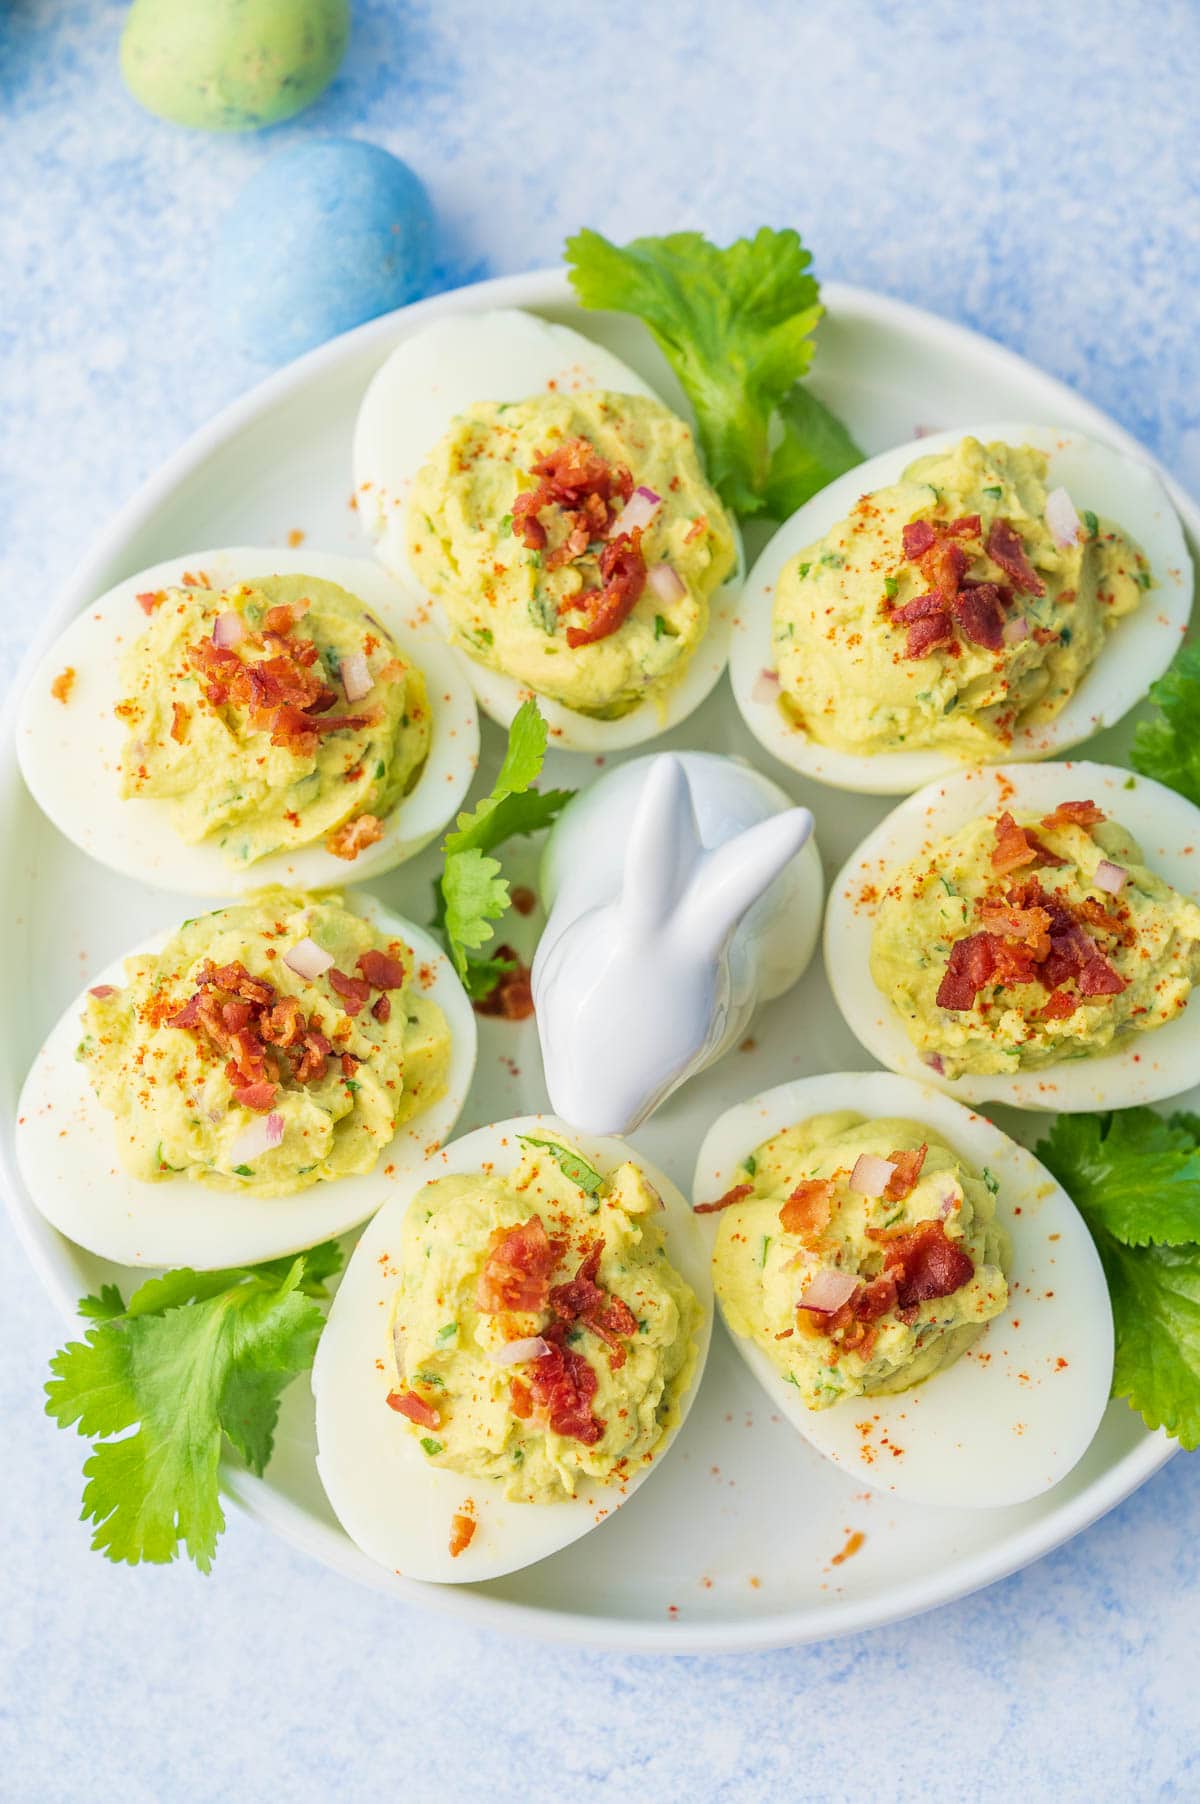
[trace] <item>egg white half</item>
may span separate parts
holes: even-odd
[[[963,761],[935,747],[862,756],[819,744],[787,720],[778,704],[779,688],[763,673],[773,673],[772,615],[777,581],[785,565],[847,515],[860,497],[897,482],[906,468],[919,457],[952,449],[964,436],[1038,448],[1048,455],[1047,490],[1065,486],[1079,511],[1088,508],[1123,528],[1147,555],[1157,587],[1147,592],[1138,609],[1115,626],[1075,693],[1052,721],[1018,731],[1002,755],[1007,762],[1056,756],[1116,721],[1145,696],[1148,685],[1163,673],[1180,645],[1192,605],[1193,571],[1179,519],[1159,479],[1148,465],[1074,431],[1036,424],[1003,422],[966,426],[909,441],[863,462],[821,491],[787,520],[766,545],[746,580],[734,628],[730,667],[736,703],[753,735],[784,764],[832,787],[874,794],[907,794],[946,772],[961,769]]]
[[[37,803],[61,831],[86,853],[122,874],[164,890],[223,898],[276,883],[295,888],[343,887],[381,874],[418,853],[458,810],[478,764],[479,732],[476,702],[459,660],[420,617],[422,611],[373,562],[302,549],[236,548],[193,552],[141,571],[114,587],[77,617],[46,653],[32,676],[18,716],[15,744],[25,780]],[[402,652],[425,676],[431,715],[432,738],[427,763],[411,792],[385,820],[383,838],[350,861],[336,857],[320,842],[238,866],[213,843],[185,844],[172,825],[170,800],[119,797],[119,765],[127,729],[113,711],[122,694],[119,663],[127,647],[148,624],[135,598],[142,591],[181,586],[185,572],[204,573],[216,590],[276,574],[303,574],[337,583],[354,595],[385,625]],[[50,683],[67,666],[77,674],[66,704],[53,698]]]
[[[816,1449],[871,1488],[919,1503],[984,1509],[1022,1503],[1064,1479],[1088,1449],[1109,1401],[1113,1363],[1113,1318],[1102,1267],[1087,1228],[1066,1193],[1034,1156],[985,1119],[926,1085],[885,1073],[859,1072],[801,1078],[760,1094],[726,1112],[712,1126],[699,1152],[693,1200],[714,1201],[736,1183],[738,1165],[756,1146],[785,1127],[826,1112],[850,1108],[869,1118],[900,1117],[927,1125],[977,1171],[986,1165],[998,1179],[997,1218],[1011,1239],[1008,1307],[951,1368],[897,1395],[857,1398],[812,1412],[757,1345],[731,1332],[736,1348],[777,1407]],[[708,1215],[711,1242],[718,1218]]]
[[[113,1118],[95,1097],[83,1065],[75,1059],[86,991],[64,1012],[36,1058],[20,1095],[15,1141],[19,1168],[36,1207],[62,1234],[96,1254],[128,1267],[186,1266],[206,1271],[284,1256],[349,1231],[397,1193],[407,1174],[450,1135],[466,1100],[476,1059],[476,1019],[470,1003],[446,955],[425,931],[391,913],[370,896],[358,894],[349,905],[386,935],[403,940],[434,977],[425,994],[443,1010],[451,1037],[451,1057],[445,1094],[402,1125],[371,1173],[317,1183],[292,1196],[260,1197],[241,1190],[220,1190],[186,1178],[148,1183],[130,1176],[117,1161]],[[92,984],[126,982],[122,958],[96,975]],[[173,930],[166,930],[133,949],[130,954],[161,949]]]
[[[341,1280],[314,1362],[312,1381],[316,1400],[317,1466],[329,1500],[345,1530],[364,1552],[387,1568],[408,1577],[441,1582],[477,1582],[517,1570],[564,1548],[614,1513],[658,1467],[691,1407],[703,1374],[712,1327],[712,1285],[705,1237],[683,1196],[667,1177],[621,1140],[581,1134],[552,1115],[535,1115],[486,1126],[450,1144],[400,1180],[390,1200],[365,1231]],[[471,1478],[431,1465],[405,1423],[385,1402],[396,1381],[391,1338],[391,1307],[398,1284],[401,1231],[406,1209],[425,1184],[450,1172],[491,1171],[503,1175],[520,1163],[522,1134],[565,1140],[606,1176],[632,1158],[664,1200],[667,1256],[695,1292],[703,1310],[695,1371],[674,1432],[622,1489],[582,1478],[575,1499],[539,1504],[507,1500],[500,1480]],[[448,1548],[451,1519],[470,1499],[478,1525],[468,1548],[455,1559]]]
[[[1148,1104],[1185,1091],[1200,1082],[1200,1000],[1192,999],[1182,1013],[1158,1028],[1131,1034],[1120,1046],[1088,1057],[1023,1071],[944,1078],[926,1064],[905,1031],[901,1019],[870,976],[869,952],[877,905],[863,893],[883,890],[891,873],[910,863],[922,850],[984,815],[1003,809],[1045,814],[1063,800],[1091,799],[1140,843],[1147,867],[1189,899],[1200,901],[1200,811],[1173,790],[1121,768],[1079,760],[1039,764],[973,767],[931,785],[896,806],[854,852],[831,886],[824,933],[826,973],[839,1008],[860,1043],[882,1064],[969,1103],[1001,1102],[1024,1108],[1073,1112]]]
[[[355,433],[354,459],[357,513],[383,564],[418,597],[426,595],[406,555],[406,513],[413,481],[458,413],[478,401],[520,402],[547,390],[602,390],[661,398],[640,376],[605,348],[571,329],[513,309],[454,316],[437,322],[401,342],[374,377],[361,406]],[[618,720],[596,720],[539,694],[537,699],[554,743],[564,749],[592,752],[617,750],[646,742],[688,717],[714,688],[728,661],[735,604],[745,568],[741,541],[735,525],[738,567],[711,599],[709,627],[680,681],[658,698],[652,697]],[[505,728],[532,690],[460,652],[483,711]],[[445,634],[450,628],[439,605],[426,603]]]

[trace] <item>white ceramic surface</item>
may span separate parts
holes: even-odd
[[[1035,1502],[1000,1511],[941,1511],[872,1498],[807,1447],[771,1408],[720,1330],[715,1336],[703,1387],[665,1473],[599,1534],[511,1578],[476,1587],[422,1587],[379,1573],[338,1528],[316,1477],[311,1400],[302,1382],[287,1393],[274,1459],[263,1481],[227,1465],[226,1492],[286,1538],[341,1572],[486,1624],[630,1652],[733,1650],[822,1638],[901,1618],[963,1594],[1026,1564],[1109,1510],[1165,1461],[1172,1444],[1145,1431],[1123,1402],[1110,1405],[1099,1436],[1068,1480]],[[361,555],[363,547],[350,502],[353,419],[370,377],[403,334],[441,314],[494,305],[530,306],[602,337],[678,402],[678,393],[640,327],[576,310],[561,272],[537,272],[439,296],[324,347],[237,402],[188,443],[120,514],[47,616],[45,635],[13,689],[18,696],[42,649],[76,612],[127,574],[198,544],[254,543],[272,520],[301,526],[310,546]],[[178,917],[180,899],[122,882],[69,847],[40,815],[22,786],[10,745],[0,772],[0,883],[10,956],[7,1029],[0,1050],[6,1193],[17,1230],[43,1281],[68,1315],[80,1294],[122,1274],[64,1242],[31,1206],[14,1168],[10,1122],[22,1078],[47,1030],[84,980],[127,945]],[[1135,446],[1109,419],[1008,351],[910,307],[830,282],[812,381],[869,451],[897,443],[920,423],[941,427],[990,415],[1068,424],[1126,449]],[[862,1057],[815,964],[792,993],[763,1012],[748,1043],[682,1089],[637,1135],[637,1147],[685,1186],[701,1139],[717,1115],[741,1098],[803,1073],[855,1068]],[[477,1079],[461,1127],[545,1107],[534,1028],[482,1021]],[[812,805],[829,870],[836,870],[887,809],[878,799],[829,791],[774,769],[792,798]],[[761,756],[723,687],[664,744]],[[429,852],[371,886],[399,913],[425,920],[434,855]],[[1121,763],[1129,723],[1088,745],[1090,757]],[[549,760],[549,780],[576,784],[594,767],[557,753]],[[1200,511],[1170,485],[1194,542],[1200,534]],[[867,1537],[855,1557],[834,1565],[850,1527]],[[529,880],[537,861],[533,849],[510,861],[516,881]],[[511,928],[528,957],[536,918]],[[498,734],[486,734],[485,775],[497,768]],[[1030,1139],[1038,1124],[1018,1117],[1004,1124]]]

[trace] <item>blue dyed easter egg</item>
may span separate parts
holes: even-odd
[[[259,359],[284,362],[339,333],[408,302],[424,291],[431,268],[433,221],[431,205],[422,183],[406,164],[378,146],[352,139],[329,138],[304,142],[274,157],[249,181],[222,224],[215,258],[216,299],[232,339]]]

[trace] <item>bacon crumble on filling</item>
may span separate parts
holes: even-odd
[[[549,532],[539,516],[549,507],[559,508],[567,531],[561,542],[545,554],[545,568],[549,571],[578,561],[599,543],[598,568],[601,587],[586,589],[560,602],[560,613],[581,612],[585,623],[566,627],[567,643],[573,649],[597,642],[615,632],[627,618],[646,587],[647,573],[640,527],[609,537],[621,507],[633,494],[633,479],[627,467],[611,463],[580,436],[537,458],[531,469],[538,485],[522,492],[513,504],[512,532],[529,550],[545,551]]]
[[[973,1009],[979,992],[989,986],[1037,982],[1051,994],[1041,1013],[1045,1020],[1069,1019],[1082,1000],[1118,995],[1128,986],[1087,929],[1089,925],[1123,942],[1129,939],[1125,922],[1091,897],[1078,904],[1069,903],[1060,891],[1047,892],[1035,876],[1025,876],[1001,894],[981,897],[975,907],[983,929],[954,942],[936,997],[937,1006],[954,1012]],[[1007,811],[998,818],[991,864],[998,875],[1007,875],[1027,865],[1057,867],[1069,862],[1052,853],[1029,829],[1019,827]],[[1072,824],[1087,828],[1106,818],[1091,801],[1062,803],[1041,821],[1047,829]],[[1075,995],[1061,986],[1074,981]]]
[[[618,1370],[628,1356],[623,1341],[637,1331],[637,1320],[624,1300],[609,1293],[597,1282],[603,1243],[598,1240],[588,1244],[574,1276],[551,1287],[548,1278],[566,1251],[566,1241],[549,1235],[539,1215],[515,1228],[494,1231],[477,1285],[476,1302],[482,1313],[526,1312],[551,1315],[552,1319],[540,1334],[550,1350],[529,1364],[525,1377],[510,1381],[510,1408],[517,1419],[529,1420],[536,1410],[554,1432],[592,1446],[603,1436],[605,1424],[591,1411],[599,1380],[589,1361],[568,1343],[573,1330],[585,1327],[607,1344],[611,1369]]]
[[[884,1244],[884,1269],[877,1277],[859,1280],[850,1296],[833,1312],[798,1304],[797,1321],[836,1344],[836,1352],[857,1351],[869,1359],[882,1317],[894,1310],[907,1325],[914,1320],[919,1303],[950,1294],[972,1279],[975,1267],[966,1251],[947,1237],[941,1220],[922,1222],[910,1229],[866,1229],[869,1238]],[[799,1183],[778,1211],[784,1230],[797,1233],[810,1250],[815,1250],[832,1217],[835,1193],[834,1180],[810,1179]],[[918,1183],[929,1148],[924,1143],[918,1149],[891,1151],[886,1161],[894,1168],[882,1195],[888,1202],[904,1202]]]
[[[239,961],[220,966],[206,959],[196,974],[197,989],[182,1006],[164,1018],[167,1026],[191,1032],[226,1059],[225,1074],[233,1090],[234,1101],[258,1113],[270,1110],[287,1075],[302,1086],[322,1080],[333,1048],[330,1039],[305,1015],[296,996],[278,996],[272,983],[253,977]],[[401,963],[389,955],[369,953],[359,956],[363,980],[348,978],[335,967],[328,974],[336,992],[338,980],[368,997],[372,984],[384,994],[404,981]],[[343,1074],[349,1076],[359,1061],[352,1054],[342,1057]]]
[[[919,568],[928,591],[887,614],[888,624],[906,628],[905,658],[923,658],[939,646],[956,647],[956,626],[966,640],[997,653],[1004,646],[1004,626],[1013,598],[1010,588],[995,582],[967,580],[970,557],[958,540],[979,540],[982,528],[979,514],[968,514],[949,521],[916,520],[905,525],[902,532],[903,559]],[[990,528],[984,550],[1009,578],[1014,588],[1038,597],[1046,590],[1027,559],[1022,541],[1008,520],[996,519]]]

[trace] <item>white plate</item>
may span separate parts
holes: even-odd
[[[961,1595],[1030,1562],[1110,1509],[1167,1459],[1172,1443],[1147,1433],[1125,1403],[1110,1404],[1100,1436],[1067,1481],[1035,1502],[1000,1511],[933,1510],[870,1496],[805,1445],[781,1419],[718,1329],[699,1398],[662,1474],[597,1534],[526,1571],[481,1586],[429,1587],[381,1573],[338,1529],[315,1473],[311,1396],[304,1381],[288,1391],[274,1459],[262,1481],[226,1464],[226,1492],[287,1539],[349,1576],[494,1627],[630,1651],[737,1650],[817,1639],[898,1619]],[[576,308],[561,272],[541,272],[462,289],[364,327],[277,374],[197,434],[123,511],[46,618],[46,639],[121,577],[199,544],[282,544],[293,527],[321,551],[362,553],[351,500],[351,446],[356,410],[369,378],[402,335],[445,313],[501,305],[531,306],[602,339],[678,402],[678,391],[640,326]],[[12,1160],[11,1118],[21,1082],[43,1036],[84,981],[120,952],[181,914],[180,898],[147,892],[85,860],[40,815],[18,779],[10,725],[0,778],[0,872],[9,957],[8,1026],[0,1051],[6,1188],[17,1229],[45,1285],[68,1313],[79,1295],[123,1274],[64,1242],[31,1206]],[[813,384],[869,451],[896,443],[914,430],[997,416],[1073,425],[1116,445],[1137,448],[1111,421],[1008,351],[905,305],[829,284]],[[809,1072],[854,1068],[863,1059],[815,964],[795,991],[764,1011],[748,1044],[684,1088],[636,1136],[637,1147],[686,1188],[704,1132],[719,1113],[747,1095]],[[547,1107],[533,1028],[482,1020],[478,1074],[459,1129]],[[830,874],[888,809],[883,799],[830,792],[783,769],[767,772],[813,810]],[[689,721],[656,743],[738,753],[766,767],[723,684]],[[402,916],[428,920],[433,852],[370,884]],[[553,753],[547,774],[554,783],[584,783],[596,768],[589,758]],[[1123,762],[1130,721],[1088,743],[1088,757]],[[1174,486],[1171,491],[1194,541],[1200,536],[1200,512]],[[854,1529],[866,1535],[861,1550],[842,1564],[833,1561]],[[495,772],[500,735],[488,727],[482,769]],[[1037,1122],[1013,1114],[1004,1124],[1023,1139],[1036,1136]],[[518,921],[510,936],[530,952],[537,921]],[[518,882],[537,870],[533,847],[512,862]],[[12,687],[19,696],[39,648]]]

